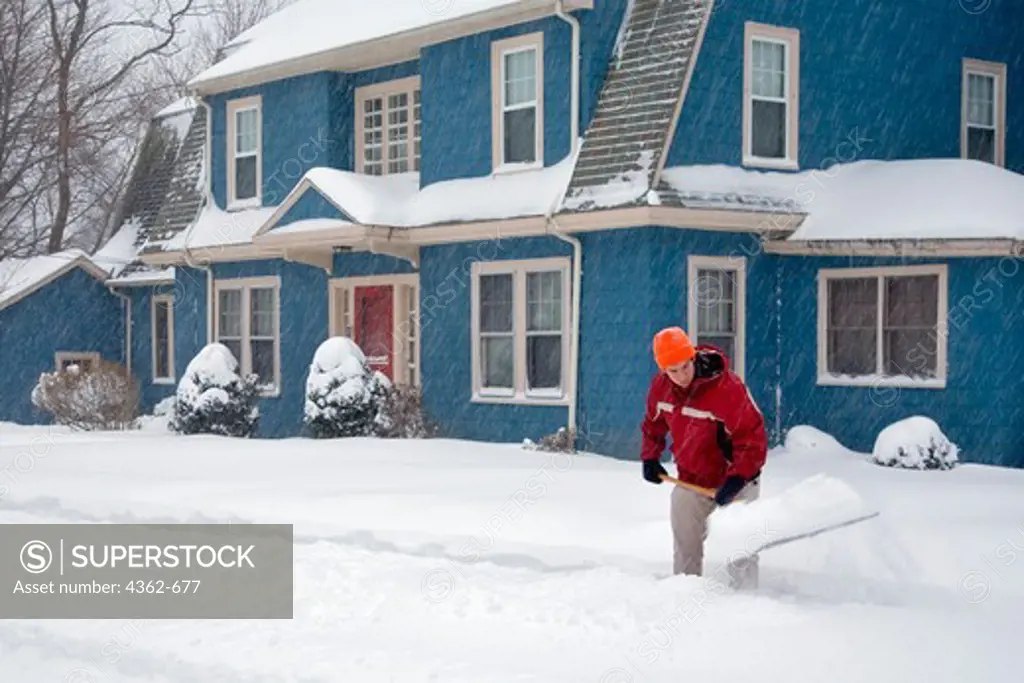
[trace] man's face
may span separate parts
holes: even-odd
[[[687,388],[691,383],[694,377],[695,368],[693,360],[671,366],[665,369],[666,373],[673,382],[682,388]]]

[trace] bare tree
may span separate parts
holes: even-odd
[[[45,39],[44,7],[34,0],[0,0],[0,259],[16,255],[23,255],[36,249],[45,237],[46,219],[40,220],[47,208],[43,197],[53,184],[47,169],[52,159],[47,113],[53,101],[52,70]]]
[[[125,111],[132,108],[129,85],[133,76],[159,57],[175,50],[175,39],[192,10],[195,0],[150,0],[148,4],[124,5],[102,0],[45,0],[55,93],[54,160],[56,188],[55,206],[48,242],[48,252],[62,249],[72,215],[77,168],[90,166],[84,162],[90,155],[99,154],[110,144],[112,131],[123,125]]]

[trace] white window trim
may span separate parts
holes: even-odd
[[[151,297],[150,308],[151,372],[152,384],[174,384],[176,376],[174,357],[174,297],[170,295],[160,295]],[[168,356],[167,363],[170,374],[166,376],[157,376],[157,365],[156,312],[158,303],[166,303],[168,312]]]
[[[735,357],[730,359],[731,370],[741,378],[745,378],[745,366],[746,312],[745,308],[746,290],[746,257],[699,256],[691,254],[688,258],[688,281],[687,320],[689,333],[695,346],[700,343],[698,324],[697,288],[699,270],[708,269],[735,272],[736,288],[736,312],[737,320]]]
[[[226,142],[227,164],[227,209],[231,210],[256,207],[262,206],[262,116],[261,95],[249,97],[228,101],[226,106],[227,122],[227,138]],[[240,200],[236,198],[235,173],[236,152],[235,147],[236,139],[235,130],[237,113],[249,109],[256,109],[257,146],[256,151],[256,193],[255,197]]]
[[[799,89],[800,81],[800,34],[798,30],[747,21],[745,25],[744,53],[742,157],[744,166],[778,169],[795,170],[799,168],[799,129],[800,107]],[[752,53],[755,40],[783,44],[786,49],[787,64],[785,90],[787,98],[786,159],[755,157],[752,153],[753,136]]]
[[[491,47],[492,93],[492,172],[496,174],[538,169],[544,167],[544,41],[542,32],[533,33],[492,42]],[[535,151],[536,160],[531,163],[520,163],[508,164],[504,163],[504,59],[505,55],[534,48],[537,54],[536,67],[537,100],[536,104]]]
[[[894,387],[945,389],[948,373],[947,353],[948,341],[948,268],[946,264],[928,264],[927,265],[861,268],[820,269],[818,277],[817,326],[817,384],[824,386],[877,387]],[[889,276],[915,276],[919,275],[938,275],[938,286],[936,358],[936,378],[918,379],[907,376],[888,376],[881,374],[884,361],[882,327],[884,323],[882,304],[885,288],[879,283],[879,293],[876,338],[878,349],[876,356],[877,369],[875,374],[862,376],[836,376],[829,373],[827,367],[828,281],[838,279],[876,277],[880,279]]]
[[[415,156],[415,115],[414,94],[416,90],[421,90],[421,80],[419,75],[355,88],[355,159],[354,166],[356,174],[363,174],[365,161],[364,148],[364,138],[365,124],[363,107],[365,100],[379,97],[383,99],[382,115],[383,119],[382,160],[382,175],[389,175],[387,154],[388,148],[387,130],[388,126],[388,113],[387,100],[390,95],[407,94],[409,99],[410,118],[409,123],[410,167],[409,174],[418,172]],[[421,136],[422,134],[422,93],[421,95]],[[422,162],[422,145],[421,147],[420,165]]]
[[[393,286],[393,339],[401,343],[405,333],[403,324],[408,318],[409,310],[403,293],[406,286],[415,288],[417,301],[419,301],[419,276],[415,274],[391,274],[386,275],[334,278],[329,281],[329,308],[328,315],[330,336],[343,336],[345,327],[351,327],[354,308],[354,289],[358,287]],[[392,367],[395,375],[394,380],[396,384],[408,384],[408,367],[403,345],[398,349],[397,344],[393,351]],[[415,366],[417,370],[417,386],[421,386],[423,376],[421,359],[422,355],[421,318],[417,310],[415,335],[416,347]],[[339,320],[337,304],[341,295],[346,296],[348,320]]]
[[[994,92],[995,136],[994,143],[995,149],[994,160],[995,166],[1005,167],[1006,100],[1007,74],[1007,65],[1003,63],[991,62],[964,58],[962,69],[962,84],[961,158],[968,159],[968,77],[973,74],[992,77],[995,81]]]
[[[251,350],[250,343],[251,314],[250,297],[252,288],[273,288],[275,316],[274,327],[274,385],[263,389],[260,394],[265,397],[279,397],[281,393],[281,332],[280,277],[276,276],[262,277],[226,279],[216,280],[214,284],[214,340],[220,340],[220,301],[219,292],[227,290],[238,290],[242,291],[241,310],[241,318],[242,358],[238,359],[240,366],[240,374],[245,375],[251,372]]]
[[[59,351],[55,353],[55,370],[59,372],[64,361],[86,360],[91,362],[95,368],[101,362],[101,356],[99,352],[71,351]]]
[[[569,259],[561,257],[528,260],[473,262],[472,268],[471,332],[472,346],[472,402],[485,403],[565,406],[569,405],[570,339],[573,328],[570,303],[572,297]],[[562,342],[560,395],[554,397],[550,389],[531,392],[526,391],[527,337],[527,302],[526,273],[559,270],[562,278]],[[514,390],[483,389],[480,364],[480,276],[495,274],[512,274],[514,291],[513,329],[515,350],[514,355]]]

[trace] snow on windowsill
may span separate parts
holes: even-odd
[[[754,157],[744,157],[743,162],[743,166],[748,167],[755,167],[776,170],[788,170],[795,171],[799,170],[799,164],[796,160]]]
[[[528,172],[540,170],[544,168],[544,164],[542,160],[528,163],[517,163],[503,164],[493,169],[492,174],[493,176]]]
[[[519,393],[510,393],[488,392],[481,391],[473,394],[470,402],[485,404],[523,405],[564,407],[569,405],[569,400],[560,391],[552,392],[532,391],[525,394]]]
[[[228,204],[226,208],[227,212],[246,210],[262,207],[262,199],[257,197],[243,200],[236,200]]]
[[[172,386],[176,384],[176,380],[173,378],[155,378],[150,382],[154,385],[168,385]]]
[[[842,386],[864,388],[905,388],[946,389],[946,380],[942,378],[917,378],[906,376],[888,376],[875,374],[869,375],[840,375],[827,374],[818,376],[817,381],[818,386]]]

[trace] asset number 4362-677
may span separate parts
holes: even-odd
[[[147,594],[162,594],[166,593],[175,594],[180,594],[197,593],[200,585],[200,580],[181,580],[168,583],[162,580],[152,580],[148,581],[140,580],[136,580],[126,584],[125,590],[130,593]]]

